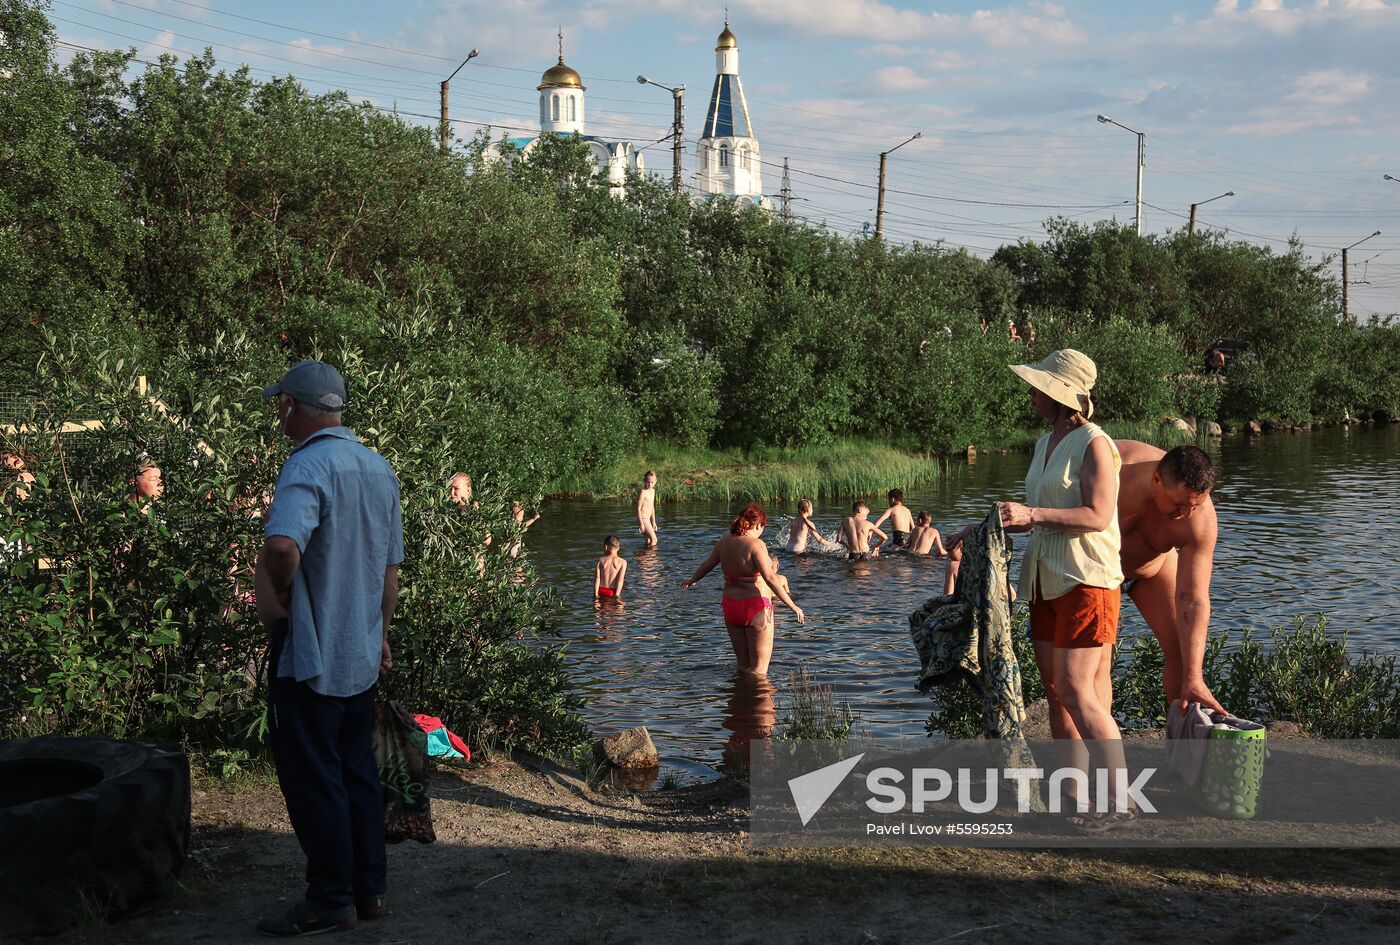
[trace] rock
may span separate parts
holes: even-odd
[[[1165,419],[1164,425],[1189,437],[1195,437],[1195,430],[1188,422],[1180,418],[1173,418]]]
[[[1308,734],[1299,723],[1285,720],[1276,720],[1265,723],[1265,727],[1268,738],[1273,739],[1308,738]]]
[[[1255,420],[1249,420],[1244,427],[1244,431],[1247,436],[1259,436],[1263,431],[1261,424]]]
[[[1222,428],[1216,421],[1205,421],[1204,430],[1206,436],[1213,438],[1220,438],[1223,434]]]
[[[606,761],[617,767],[630,769],[653,768],[659,765],[659,756],[647,729],[643,726],[634,728],[600,739],[594,746],[594,757],[600,761]]]
[[[1026,739],[1037,740],[1048,739],[1052,738],[1048,717],[1049,713],[1048,702],[1044,697],[1026,706],[1026,717],[1022,727]]]

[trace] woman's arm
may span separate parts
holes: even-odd
[[[1018,503],[1005,503],[1001,505],[1001,516],[1003,527],[1010,532],[1025,532],[1038,525],[1068,531],[1085,533],[1105,530],[1112,521],[1116,510],[1118,487],[1118,469],[1113,457],[1112,447],[1105,436],[1096,436],[1089,444],[1080,473],[1082,506],[1065,509],[1026,506]]]
[[[781,581],[766,548],[760,544],[754,555],[756,569],[782,603],[791,609],[799,624],[805,624],[805,613],[791,598],[786,582]]]
[[[710,554],[687,581],[683,582],[681,586],[688,589],[712,571],[719,562],[718,547],[717,544]]]

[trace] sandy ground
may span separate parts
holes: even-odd
[[[1400,941],[1400,854],[1394,850],[1073,851],[914,849],[752,851],[747,847],[747,792],[731,782],[634,797],[593,795],[562,774],[501,761],[481,768],[435,775],[433,807],[438,843],[390,848],[390,916],[317,941],[386,945],[471,942],[514,943],[849,943],[855,945],[1011,943],[1392,943]],[[275,785],[247,782],[236,787],[204,784],[195,789],[193,851],[185,875],[168,892],[122,920],[43,941],[59,945],[110,945],[263,942],[254,927],[259,916],[283,909],[300,894],[303,863]]]

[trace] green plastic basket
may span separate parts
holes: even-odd
[[[1263,725],[1231,718],[1229,727],[1217,726],[1210,731],[1205,757],[1196,787],[1199,804],[1212,816],[1229,819],[1249,819],[1254,818],[1266,753],[1266,732]]]

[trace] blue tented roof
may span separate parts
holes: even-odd
[[[754,137],[750,122],[739,76],[734,74],[717,74],[702,138],[725,137]]]

